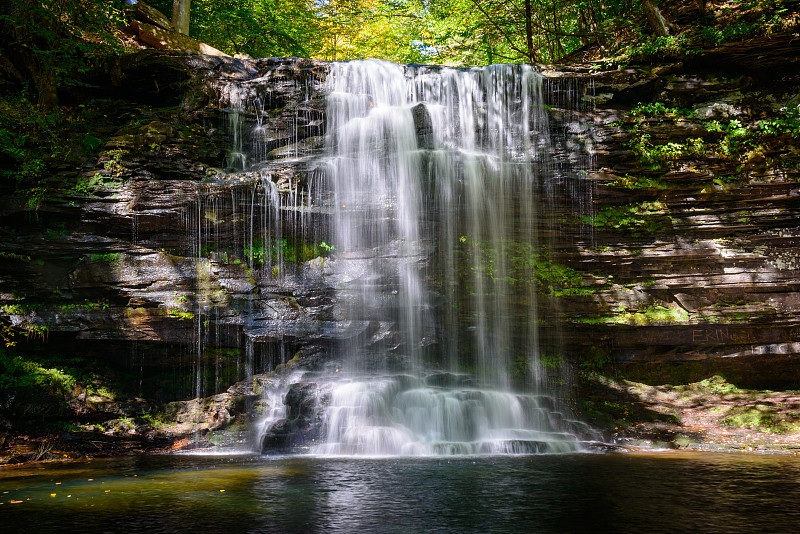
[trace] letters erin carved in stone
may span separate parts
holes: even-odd
[[[728,328],[711,328],[707,329],[692,329],[692,342],[708,343],[711,342],[719,342],[734,341]]]

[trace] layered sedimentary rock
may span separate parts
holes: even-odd
[[[95,357],[124,372],[138,375],[136,389],[160,402],[223,391],[256,368],[266,370],[292,357],[299,347],[283,348],[282,339],[317,338],[317,317],[323,313],[328,291],[296,283],[294,269],[323,269],[292,261],[290,270],[277,276],[254,267],[252,224],[260,225],[273,187],[283,195],[305,179],[307,172],[298,169],[297,146],[305,143],[309,154],[320,147],[312,141],[323,132],[319,86],[310,80],[325,67],[302,59],[247,61],[193,55],[143,52],[111,66],[105,83],[114,104],[104,108],[103,132],[93,132],[102,143],[97,156],[78,167],[65,165],[56,178],[61,183],[34,198],[5,198],[2,207],[2,291],[7,332],[19,350],[28,350],[45,341],[47,349]],[[271,171],[263,175],[244,172],[237,160],[233,113],[242,124],[256,119],[252,112],[227,109],[231,83],[260,76],[268,79],[269,95],[262,95],[260,111],[270,116],[262,126],[274,152],[263,156]],[[246,333],[277,342],[280,347],[245,353]],[[236,246],[237,259],[214,253],[214,241]],[[199,368],[209,375],[194,381]],[[292,151],[292,162],[280,150]],[[350,335],[330,330],[328,336]],[[175,380],[176,372],[188,378]]]
[[[577,250],[565,251],[568,264],[593,275],[597,290],[590,295],[561,298],[562,310],[574,324],[567,342],[577,352],[590,351],[605,361],[624,365],[619,369],[640,378],[672,383],[720,371],[740,384],[794,385],[798,383],[798,235],[796,224],[800,202],[800,155],[796,122],[798,101],[796,69],[787,68],[797,59],[786,51],[786,43],[779,40],[764,45],[732,46],[715,51],[713,58],[651,68],[580,74],[593,82],[591,119],[596,137],[596,168],[589,178],[596,182],[594,239]],[[783,127],[770,128],[776,117]],[[758,51],[765,62],[754,60]]]
[[[330,266],[332,255],[326,212],[308,204],[309,192],[315,190],[326,120],[323,87],[327,65],[307,60],[241,60],[184,55],[146,53],[126,58],[109,71],[108,86],[117,100],[98,158],[58,172],[67,186],[33,198],[4,199],[0,232],[0,287],[4,320],[18,335],[19,349],[42,343],[104,360],[133,374],[143,393],[161,402],[222,392],[240,379],[281,366],[323,367],[327,347],[358,338],[386,345],[398,342],[395,326],[377,321],[343,321],[335,313],[337,274]],[[549,203],[546,218],[559,222],[557,235],[542,236],[551,246],[538,267],[541,346],[583,366],[615,365],[629,374],[670,382],[725,370],[731,380],[763,384],[798,384],[796,357],[800,346],[797,219],[800,200],[798,139],[789,124],[800,81],[792,71],[765,70],[743,50],[719,51],[713,63],[681,64],[595,73],[582,67],[545,72],[550,126],[557,141],[554,166],[591,155],[585,187],[571,198]],[[418,109],[418,142],[423,148],[431,132],[423,109]],[[789,65],[794,59],[777,46],[769,65]],[[770,130],[762,121],[787,119]],[[176,371],[191,378],[174,381]]]

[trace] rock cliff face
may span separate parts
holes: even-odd
[[[309,201],[320,177],[316,169],[326,125],[323,86],[328,66],[319,62],[291,59],[242,60],[151,52],[128,57],[111,69],[107,83],[116,100],[109,112],[104,146],[96,160],[58,172],[66,186],[31,199],[4,199],[0,213],[0,295],[5,332],[20,350],[61,352],[103,361],[131,395],[162,402],[221,394],[232,384],[267,370],[327,366],[327,348],[358,338],[385,344],[395,333],[381,322],[347,322],[336,316],[327,217]],[[772,41],[767,69],[747,50],[718,50],[713,61],[599,72],[579,67],[544,72],[550,87],[548,113],[565,161],[571,157],[570,132],[591,132],[592,167],[582,197],[593,209],[575,209],[575,201],[554,203],[548,215],[570,239],[550,235],[549,282],[540,288],[542,345],[560,350],[572,363],[586,367],[615,366],[624,374],[663,382],[692,379],[724,370],[733,382],[789,386],[798,384],[800,233],[796,223],[800,202],[797,98],[800,81],[793,56]],[[237,391],[253,402],[263,385],[239,385]],[[582,112],[568,110],[575,95],[582,95]],[[258,158],[262,170],[255,174],[245,157]],[[425,142],[425,120],[420,120],[419,141]]]
[[[565,263],[592,275],[597,290],[588,295],[561,298],[561,306],[574,333],[566,339],[573,351],[593,354],[601,361],[613,362],[628,376],[670,384],[721,372],[737,383],[753,385],[796,386],[798,382],[798,237],[796,222],[800,205],[798,130],[798,78],[794,54],[788,54],[784,40],[718,49],[697,62],[578,75],[593,82],[591,119],[595,133],[597,161],[591,179],[597,184],[594,219],[588,222],[597,230],[592,241],[565,253]]]
[[[146,52],[121,59],[105,82],[113,102],[106,110],[104,143],[97,158],[78,168],[62,168],[57,179],[64,184],[34,198],[5,198],[2,207],[1,287],[6,334],[18,350],[45,350],[98,358],[123,376],[126,390],[160,402],[216,393],[255,371],[274,367],[294,355],[299,347],[287,348],[283,341],[254,349],[248,338],[292,340],[303,336],[303,320],[323,314],[327,291],[295,282],[300,269],[323,269],[302,263],[325,252],[286,261],[286,272],[265,272],[259,268],[265,252],[260,229],[271,212],[270,194],[285,199],[295,194],[309,173],[297,153],[301,144],[310,155],[320,145],[313,140],[324,132],[319,84],[324,78],[324,66],[303,59],[245,61],[200,56]],[[252,110],[230,108],[231,92],[247,90],[246,83],[233,89],[231,83],[259,77],[268,79],[269,94],[253,95],[269,118],[262,126],[262,135],[269,136],[269,173],[255,176],[242,171],[236,151],[242,124],[256,119]],[[294,244],[293,227],[277,230]],[[277,333],[253,325],[278,322]],[[237,255],[216,252],[223,245]]]

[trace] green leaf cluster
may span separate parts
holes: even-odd
[[[784,135],[788,135],[795,139],[800,138],[800,104],[793,106],[788,106],[781,108],[779,115],[773,119],[765,119],[760,122],[759,127],[764,134],[776,136]]]
[[[556,296],[587,294],[597,291],[600,287],[583,285],[586,274],[552,260],[547,247],[511,240],[505,241],[499,245],[482,240],[477,241],[465,236],[460,236],[458,244],[458,261],[459,277],[464,283],[477,286],[476,279],[483,279],[492,284],[484,285],[485,290],[493,291],[493,286],[498,285],[520,288],[535,287],[539,293]]]
[[[601,229],[630,232],[635,237],[643,233],[651,233],[660,231],[670,227],[672,222],[667,205],[659,201],[646,201],[644,202],[602,207],[594,216],[582,216],[581,219],[586,223]]]
[[[50,386],[62,391],[72,390],[76,383],[76,379],[70,374],[69,369],[54,367],[46,367],[35,361],[12,353],[6,350],[0,350],[0,390],[23,387]]]
[[[697,120],[692,111],[668,107],[660,102],[638,104],[630,111],[635,121],[633,127],[629,130],[632,135],[627,144],[642,163],[648,166],[649,170],[657,170],[670,165],[677,160],[696,157],[711,157],[744,162],[763,155],[765,148],[775,141],[774,137],[789,136],[795,139],[800,138],[800,105],[783,107],[775,117],[762,120],[754,126],[746,126],[740,119]],[[652,141],[651,131],[652,125],[659,126],[665,122],[683,122],[693,120],[706,130],[700,137],[688,138],[683,142],[670,141],[658,143]],[[640,179],[618,179],[617,183],[609,184],[630,188],[649,187],[648,182]]]
[[[245,246],[243,252],[245,257],[254,265],[260,265],[280,263],[302,263],[318,257],[327,256],[336,248],[324,242],[315,243],[286,239],[274,240],[254,239],[252,246]]]
[[[11,25],[16,40],[6,44],[17,54],[26,55],[26,63],[41,79],[33,81],[40,87],[45,84],[69,85],[78,83],[77,73],[86,73],[98,67],[100,62],[111,54],[115,54],[125,49],[118,29],[126,23],[122,3],[109,0],[18,0],[12,3],[12,8],[0,15],[0,25]]]
[[[232,54],[247,54],[254,57],[287,56],[310,56],[314,50],[314,45],[318,39],[318,24],[310,2],[303,0],[194,0],[192,4],[192,36]]]
[[[61,110],[44,110],[29,101],[27,95],[23,94],[7,99],[0,98],[0,188],[8,192],[29,187],[44,177],[49,165],[65,156],[67,148],[61,143],[59,133],[65,122]]]

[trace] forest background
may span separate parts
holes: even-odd
[[[797,30],[800,0],[149,0],[147,4],[170,16],[174,8],[188,15],[188,35],[228,54],[253,57],[297,56],[330,60],[377,58],[400,62],[468,66],[507,62],[552,63],[590,62],[593,70],[613,69],[644,62],[679,61],[725,43],[754,39]],[[47,187],[45,182],[53,166],[80,159],[100,147],[86,131],[89,106],[78,106],[95,97],[92,74],[107,70],[114,58],[142,47],[130,25],[137,0],[0,0],[0,193],[20,193],[35,200]]]
[[[636,57],[658,53],[696,53],[711,46],[779,31],[797,24],[798,0],[265,0],[148,0],[148,4],[169,16],[175,10],[188,14],[188,34],[231,55],[244,54],[254,57],[292,56],[334,60],[377,58],[400,62],[420,62],[464,66],[508,62],[553,63],[559,61],[603,57]],[[77,40],[85,41],[71,55],[87,54],[89,46],[94,52],[123,49],[131,44],[123,31],[127,22],[126,12],[137,0],[0,0],[0,19],[4,40],[25,42],[38,55],[59,56],[58,47],[74,49]]]

